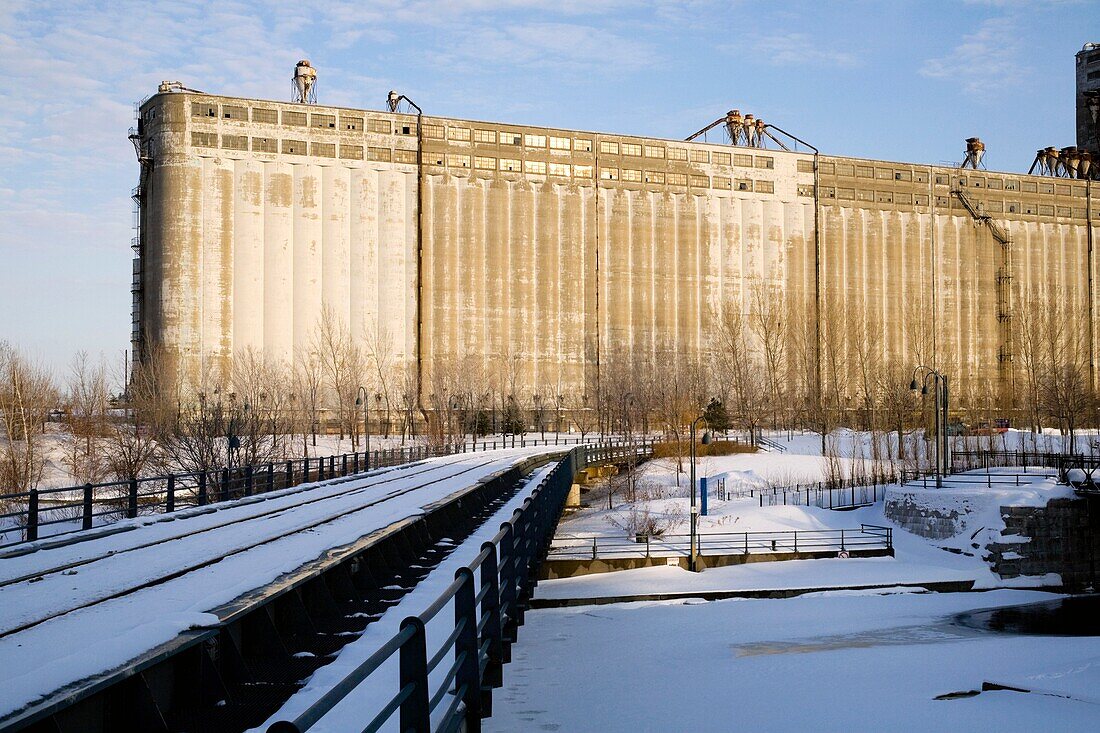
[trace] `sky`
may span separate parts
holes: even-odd
[[[432,115],[683,139],[733,108],[752,113],[833,154],[937,164],[961,160],[965,137],[982,137],[989,169],[1026,172],[1039,147],[1074,145],[1074,55],[1086,41],[1100,42],[1100,0],[840,0],[800,2],[672,0],[333,0],[322,3],[159,0],[155,2],[71,2],[0,0],[0,341],[10,341],[63,377],[77,350],[118,363],[129,343],[133,188],[139,171],[128,136],[136,104],[168,79],[211,93],[290,101],[292,67],[305,57],[318,69],[318,102],[382,110],[390,88],[406,94]]]

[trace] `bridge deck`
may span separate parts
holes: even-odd
[[[217,624],[221,619],[212,611],[284,577],[333,548],[352,543],[372,532],[424,513],[424,508],[461,493],[479,481],[533,455],[554,450],[544,447],[453,456],[267,495],[142,522],[134,530],[86,539],[76,534],[71,541],[19,556],[0,557],[0,666],[9,672],[0,695],[0,718],[66,686],[119,667],[185,634]]]

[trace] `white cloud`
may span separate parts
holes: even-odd
[[[779,66],[789,66],[850,68],[860,65],[859,57],[852,51],[825,47],[808,34],[795,32],[761,36],[751,46],[754,61]],[[728,46],[723,49],[734,53],[743,51],[743,47]]]
[[[963,90],[972,94],[991,94],[1020,84],[1027,76],[1027,69],[1016,60],[1021,57],[1016,22],[1009,18],[991,18],[982,22],[975,32],[964,36],[959,44],[943,56],[926,60],[920,70],[920,74],[928,78],[950,80],[960,85]]]

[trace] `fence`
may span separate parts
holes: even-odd
[[[441,446],[423,445],[344,454],[164,475],[126,480],[0,494],[0,548],[83,530],[127,518],[175,511],[292,487],[310,482],[348,476],[379,468],[393,466],[433,457],[511,447],[581,444],[582,438],[553,437],[548,439],[508,436],[500,440],[485,440]]]
[[[470,564],[458,570],[451,585],[421,613],[403,619],[399,632],[295,719],[277,722],[268,727],[268,733],[301,733],[308,730],[359,685],[366,683],[387,660],[398,656],[398,679],[395,691],[366,724],[363,733],[375,733],[396,714],[400,730],[421,733],[464,730],[473,733],[481,729],[480,720],[490,712],[492,690],[503,684],[503,664],[510,659],[510,646],[514,642],[537,577],[537,569],[546,552],[575,473],[590,460],[610,460],[627,455],[635,447],[575,448],[555,467],[478,554]],[[449,605],[453,606],[453,628],[438,649],[428,651],[426,628]]]
[[[954,450],[951,455],[953,472],[1000,467],[1026,468],[1051,468],[1056,469],[1061,480],[1065,481],[1066,471],[1076,468],[1092,472],[1100,468],[1100,456],[1094,455],[1020,451],[970,451]]]
[[[892,549],[892,528],[862,523],[858,529],[844,529],[706,533],[696,534],[699,553],[709,555],[751,554],[756,553],[842,551],[866,549]],[[664,534],[659,536],[639,535],[633,539],[616,535],[593,536],[557,535],[548,555],[549,560],[574,560],[655,557],[687,557],[690,553],[690,534]]]

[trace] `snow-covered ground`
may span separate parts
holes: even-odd
[[[1052,598],[1046,592],[997,590],[988,593],[920,594],[898,590],[827,593],[781,600],[674,601],[530,611],[505,672],[505,686],[494,694],[493,716],[485,722],[485,731],[595,731],[636,733],[678,731],[999,731],[1095,731],[1100,715],[1100,637],[1084,638],[1025,636],[978,631],[951,623],[956,612]],[[980,689],[986,681],[1050,693],[988,692],[960,699],[936,700],[939,695]]]
[[[1000,634],[958,626],[951,618],[962,611],[1056,598],[1055,594],[1002,587],[1058,585],[1058,576],[1004,580],[992,572],[974,545],[973,531],[980,526],[993,535],[1005,527],[998,508],[1003,503],[1037,506],[1068,491],[1041,475],[991,487],[959,477],[943,489],[889,488],[937,506],[955,507],[964,518],[959,535],[935,542],[894,527],[895,557],[765,562],[709,569],[697,574],[675,567],[653,567],[540,582],[535,599],[579,601],[658,594],[679,594],[682,599],[534,610],[529,613],[485,730],[644,731],[973,730],[977,731],[1096,730],[1100,715],[1100,637],[1069,638]],[[559,535],[628,535],[624,527],[643,513],[670,532],[688,531],[687,476],[677,478],[670,463],[657,461],[641,472],[637,501],[629,504],[618,493],[614,510],[606,509],[607,493],[588,495],[592,504],[559,526]],[[760,506],[755,499],[716,500],[712,495],[709,516],[700,518],[700,533],[851,528],[862,524],[889,525],[882,502],[845,512],[801,506]],[[788,452],[708,458],[700,461],[699,475],[725,479],[729,488],[822,480],[827,469],[817,436],[794,436]],[[689,598],[695,592],[846,588],[788,598],[705,601]],[[987,592],[930,594],[908,585],[969,579]],[[998,691],[943,701],[936,696],[981,689],[984,681],[1048,693],[1044,694]],[[840,452],[847,470],[869,451],[864,447]],[[993,471],[986,482],[1007,481],[1007,472]],[[855,434],[848,445],[867,438]]]
[[[553,449],[529,448],[487,453],[473,453],[430,460],[401,469],[383,470],[350,480],[325,482],[307,491],[295,489],[153,519],[129,520],[135,528],[82,542],[0,560],[0,580],[15,581],[0,587],[0,669],[6,670],[0,692],[0,717],[65,685],[122,664],[189,629],[202,628],[218,621],[209,611],[300,567],[329,549],[350,543],[372,531],[423,512],[421,507],[440,500],[528,456]],[[114,597],[147,581],[182,572],[166,582]],[[92,563],[64,569],[66,565],[90,559]],[[323,522],[323,532],[308,528]],[[246,552],[226,554],[246,547]]]

